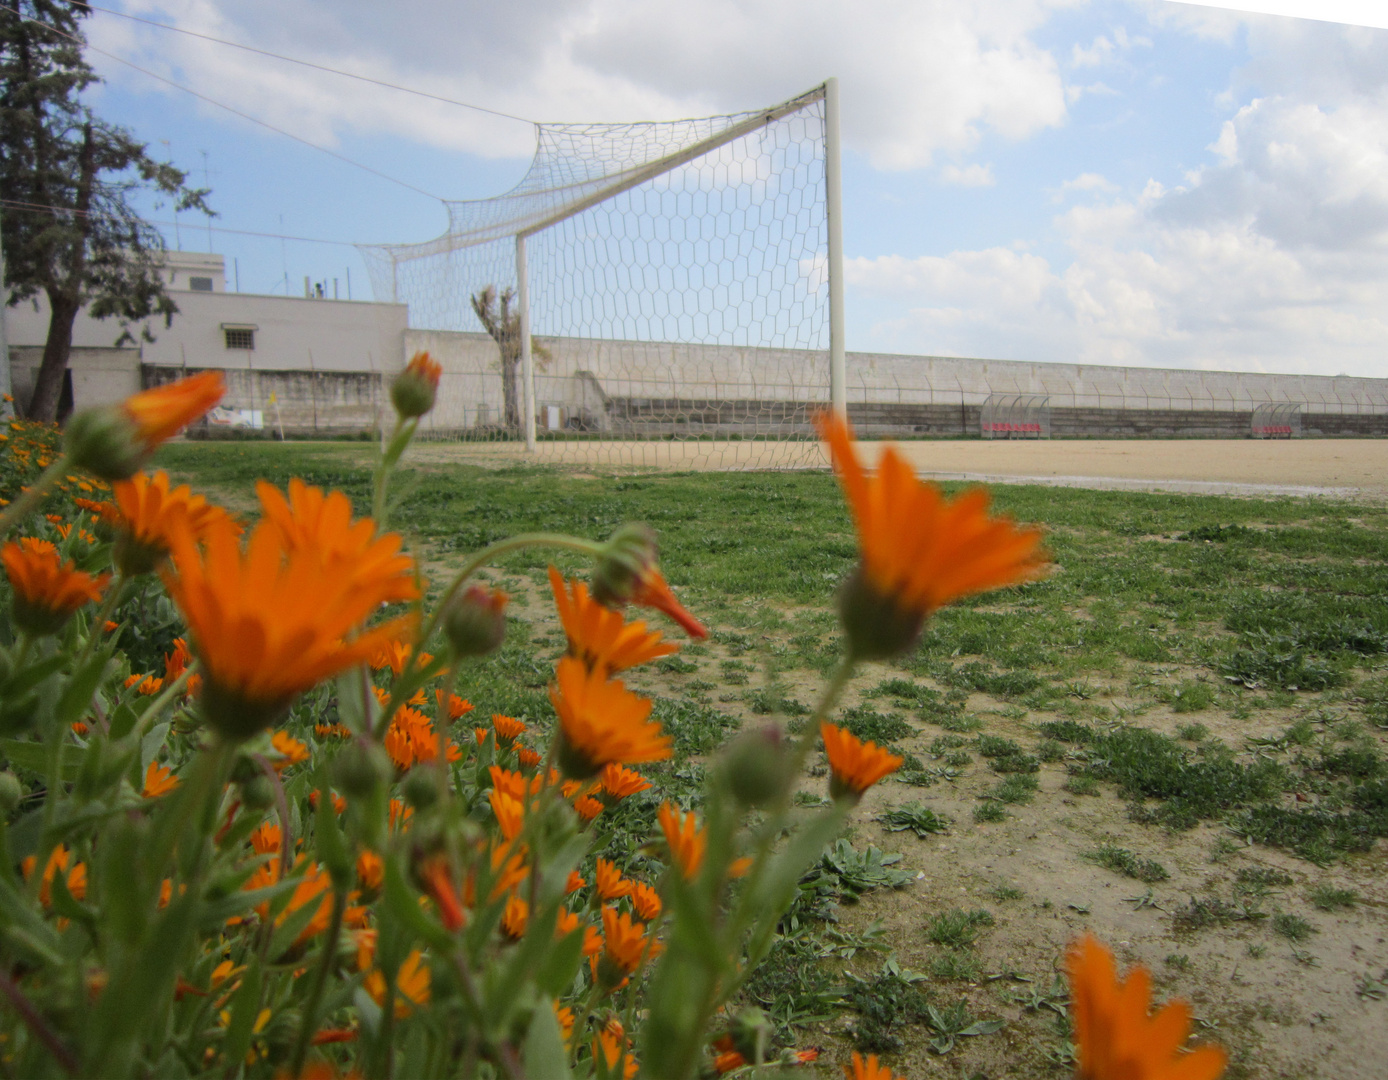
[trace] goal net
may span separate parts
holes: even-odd
[[[421,428],[421,436],[471,442],[494,454],[578,463],[750,468],[791,467],[822,461],[812,430],[812,415],[830,404],[830,182],[831,83],[769,109],[711,118],[638,124],[538,124],[536,157],[516,189],[494,199],[448,202],[449,230],[437,239],[417,244],[362,246],[376,298],[409,304],[408,352],[427,348],[443,368],[436,406]]]

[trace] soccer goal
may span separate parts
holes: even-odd
[[[822,461],[810,422],[817,410],[845,406],[837,82],[833,80],[767,110],[700,119],[632,124],[538,124],[536,157],[516,189],[493,199],[447,203],[451,226],[442,237],[420,244],[363,246],[375,297],[409,304],[407,352],[426,347],[444,367],[437,404],[420,433],[427,437],[470,441],[544,460],[624,464],[765,468],[798,466]]]

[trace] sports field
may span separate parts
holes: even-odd
[[[746,989],[787,1044],[820,1046],[827,1077],[858,1047],[912,1077],[1066,1077],[1072,1068],[1065,987],[1057,978],[1065,945],[1087,928],[1153,971],[1158,995],[1191,999],[1199,1037],[1223,1042],[1234,1060],[1229,1077],[1379,1078],[1388,1053],[1388,519],[1384,442],[910,443],[905,450],[922,469],[942,475],[1045,479],[995,489],[1002,510],[1045,527],[1057,571],[1047,580],[939,612],[914,655],[862,671],[837,715],[843,725],[904,755],[905,767],[863,799],[848,831],[807,878],[770,958]],[[503,453],[437,443],[418,447],[394,520],[420,549],[433,582],[480,544],[521,531],[550,528],[601,538],[625,521],[644,520],[660,531],[665,573],[714,634],[634,679],[675,741],[675,761],[646,770],[657,789],[636,797],[647,819],[663,797],[698,805],[707,758],[744,724],[801,725],[838,653],[834,589],[855,563],[853,530],[832,477],[824,470],[723,473],[506,465]],[[541,557],[521,556],[501,565],[494,578],[515,597],[505,650],[465,674],[463,691],[483,715],[501,711],[544,727],[550,715],[545,686],[564,641],[551,610]],[[249,507],[253,480],[298,476],[369,502],[369,447],[349,444],[182,444],[164,449],[163,465],[233,506]],[[606,857],[640,868],[643,831],[629,824],[604,835]],[[1158,483],[1243,492],[1238,496],[1121,489]],[[809,806],[825,794],[822,757],[797,798]]]
[[[942,480],[1039,483],[1100,489],[1184,491],[1209,494],[1320,495],[1378,501],[1388,500],[1388,440],[1349,439],[1245,440],[922,440],[899,444],[920,473]],[[416,460],[442,463],[453,461],[498,467],[532,462],[575,466],[713,470],[826,467],[826,459],[815,444],[760,442],[553,442],[541,442],[532,456],[518,443],[439,442],[422,444],[413,452]],[[882,444],[864,443],[867,450]]]

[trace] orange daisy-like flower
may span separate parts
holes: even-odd
[[[520,834],[523,825],[524,809],[523,802],[500,788],[493,788],[489,796],[489,801],[503,837],[508,841],[513,840]]]
[[[145,696],[151,696],[158,693],[162,689],[163,679],[152,675],[148,676],[141,674],[133,674],[125,679],[124,684],[126,688],[136,687],[138,693]]]
[[[575,799],[573,804],[574,808],[584,822],[590,823],[605,810],[604,803],[593,797],[585,794]]]
[[[174,776],[170,767],[159,766],[156,762],[150,761],[146,770],[142,793],[143,798],[158,798],[175,790],[179,785],[180,781],[178,777]]]
[[[185,617],[206,677],[200,700],[210,722],[225,735],[244,740],[282,715],[297,695],[344,669],[366,661],[386,641],[397,639],[408,620],[398,619],[361,632],[362,624],[386,602],[415,594],[409,559],[395,556],[399,538],[362,545],[351,538],[375,532],[370,521],[344,527],[347,535],[334,540],[326,527],[289,540],[278,522],[264,519],[256,526],[243,552],[233,523],[224,518],[209,525],[204,546],[187,527],[177,530],[171,547],[173,568],[164,570],[166,587]]]
[[[213,408],[225,394],[225,382],[221,371],[205,371],[196,375],[135,394],[124,401],[120,407],[136,425],[138,436],[148,451],[152,451]]]
[[[886,751],[870,741],[865,743],[846,730],[824,721],[820,728],[831,771],[831,798],[848,796],[856,800],[870,787],[885,776],[896,770],[903,762],[903,758]]]
[[[538,767],[541,763],[543,759],[539,752],[529,747],[517,747],[517,758],[520,765],[524,768],[530,769]]]
[[[449,694],[446,705],[449,721],[456,721],[475,708],[471,703],[456,694]],[[435,690],[436,699],[440,705],[444,705],[444,690]]]
[[[358,882],[362,889],[371,892],[379,891],[384,881],[384,862],[380,855],[372,851],[364,849],[360,852],[356,861],[356,873]]]
[[[411,951],[399,967],[396,977],[395,1013],[396,1019],[403,1019],[409,1015],[413,1006],[422,1006],[430,1001],[430,970],[420,951],[416,949]],[[372,971],[362,985],[379,1006],[384,1004],[387,989],[384,974],[377,969]]]
[[[1067,956],[1067,967],[1072,989],[1074,1029],[1079,1049],[1078,1080],[1216,1080],[1227,1066],[1227,1053],[1217,1046],[1203,1046],[1187,1054],[1180,1053],[1191,1029],[1190,1007],[1183,1000],[1173,1000],[1153,1016],[1149,1016],[1151,977],[1144,967],[1134,966],[1123,981],[1118,980],[1112,952],[1088,933],[1071,947]]]
[[[604,900],[615,900],[631,894],[635,887],[636,883],[624,877],[620,869],[613,862],[600,858],[596,862],[595,879],[599,896]]]
[[[519,896],[512,894],[508,899],[504,908],[501,923],[502,932],[512,940],[518,940],[523,937],[528,923],[529,904]]]
[[[194,495],[187,484],[170,490],[168,474],[161,470],[151,477],[142,472],[113,485],[113,494],[119,509],[115,553],[117,563],[125,573],[133,576],[154,571],[167,555],[175,522],[190,528],[196,537],[201,537],[212,520],[228,516],[224,510],[211,504],[202,495]]]
[[[56,548],[51,542],[26,537],[16,541],[7,542],[0,550],[0,558],[13,591],[13,614],[15,623],[26,632],[40,635],[54,633],[62,627],[75,611],[89,603],[100,600],[102,591],[109,580],[109,575],[94,577],[77,569],[72,561],[62,563]]]
[[[275,731],[271,738],[272,745],[280,756],[280,760],[274,763],[277,771],[310,760],[310,751],[306,744],[283,731]]]
[[[670,850],[672,859],[679,867],[685,880],[692,880],[697,874],[702,864],[706,848],[706,838],[693,812],[681,813],[667,801],[662,803],[658,813],[658,819]]]
[[[192,662],[193,658],[185,639],[181,637],[174,639],[174,650],[166,655],[164,681],[171,684],[178,679]]]
[[[601,790],[606,797],[614,802],[651,788],[652,784],[638,773],[614,762],[605,766],[600,774]]]
[[[555,681],[550,688],[550,697],[560,720],[561,736],[558,753],[559,764],[567,776],[587,780],[611,762],[630,763],[667,759],[671,756],[672,738],[661,734],[660,724],[647,721],[653,704],[648,700],[630,692],[620,680],[609,680],[602,671],[588,669],[581,660],[566,655],[557,664]]]
[[[629,1050],[629,1044],[619,1023],[614,1020],[604,1027],[593,1042],[593,1053],[595,1060],[600,1054],[606,1065],[606,1072],[609,1077],[618,1077],[619,1064],[621,1080],[633,1080],[639,1069],[638,1063]]]
[[[938,608],[964,596],[1040,578],[1047,564],[1039,530],[1018,528],[1010,521],[988,515],[989,495],[982,489],[971,491],[954,500],[946,500],[935,485],[921,482],[895,447],[884,449],[875,475],[869,477],[858,460],[848,422],[835,412],[820,416],[818,426],[829,447],[857,527],[861,556],[859,567],[840,595],[840,609],[852,654],[857,659],[882,659],[902,652],[914,643],[926,618]]]
[[[291,559],[302,553],[312,554],[326,572],[342,575],[348,580],[344,587],[365,589],[379,603],[412,600],[418,595],[412,559],[401,553],[402,538],[396,533],[377,534],[375,521],[366,517],[353,522],[350,500],[341,492],[326,493],[295,478],[288,484],[288,499],[275,487],[263,481],[257,484],[257,492],[267,524],[280,534],[282,546]],[[401,639],[407,635],[399,631],[391,637],[381,636],[379,642]]]
[[[492,722],[498,744],[504,747],[509,746],[522,734],[527,730],[527,726],[522,722],[514,718],[500,714],[493,714]]]
[[[602,910],[604,949],[599,965],[600,979],[605,966],[611,965],[604,980],[609,987],[636,971],[646,957],[654,958],[660,950],[659,942],[647,938],[645,924],[610,906],[605,906]]]
[[[631,894],[632,903],[638,915],[643,919],[649,922],[659,917],[663,909],[661,901],[655,889],[643,882],[637,882]]]
[[[888,1067],[879,1064],[877,1054],[871,1054],[865,1059],[855,1050],[852,1055],[852,1065],[844,1065],[844,1074],[848,1080],[903,1080],[894,1075]]]
[[[676,643],[663,641],[661,632],[648,630],[644,621],[628,623],[621,613],[599,603],[592,598],[586,585],[578,581],[565,582],[557,569],[551,565],[549,576],[558,614],[568,640],[570,654],[581,659],[591,668],[613,673],[675,653],[679,647]]]
[[[435,857],[426,862],[419,872],[426,889],[438,908],[441,921],[446,929],[456,932],[466,921],[463,899],[456,887],[447,859],[441,857]]]

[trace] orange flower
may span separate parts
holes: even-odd
[[[456,721],[474,708],[472,704],[456,694],[448,694],[447,707],[449,721]],[[444,690],[435,690],[436,698],[442,707],[444,703]]]
[[[364,849],[360,852],[356,861],[356,873],[358,882],[362,888],[368,892],[376,892],[382,887],[384,879],[384,864],[381,856],[372,851]]]
[[[168,683],[176,681],[184,672],[192,661],[193,657],[184,638],[180,637],[173,640],[174,648],[172,652],[166,655],[164,680]]]
[[[574,808],[584,822],[590,823],[605,810],[603,803],[589,795],[582,795],[573,802]]]
[[[1149,1016],[1151,974],[1141,965],[1131,968],[1125,981],[1118,980],[1112,952],[1088,933],[1071,947],[1067,956],[1067,968],[1072,988],[1074,1029],[1079,1049],[1078,1080],[1215,1080],[1225,1069],[1228,1055],[1219,1047],[1203,1046],[1186,1055],[1179,1053],[1190,1032],[1191,1016],[1187,1002],[1175,999],[1153,1016]]]
[[[824,721],[820,728],[831,770],[831,797],[838,798],[847,795],[856,800],[872,785],[898,768],[904,759],[888,752],[870,741],[865,743],[846,730]]]
[[[227,516],[225,511],[211,504],[201,495],[194,495],[187,484],[170,490],[168,474],[161,470],[151,477],[143,472],[113,484],[113,494],[119,508],[118,531],[115,551],[117,563],[125,573],[132,576],[153,571],[169,552],[171,534],[183,524],[190,529],[195,537],[202,537],[211,521]]]
[[[651,788],[651,783],[638,773],[615,763],[610,763],[604,767],[600,775],[601,788],[605,796],[613,802]]]
[[[586,585],[578,581],[565,582],[557,569],[551,565],[549,576],[558,614],[567,637],[570,655],[580,658],[591,669],[602,668],[609,674],[677,652],[679,647],[673,642],[662,642],[662,633],[648,630],[644,621],[627,623],[621,613],[604,606],[592,598]]]
[[[630,603],[660,611],[676,622],[693,638],[702,639],[708,636],[708,630],[681,605],[661,573],[655,566],[651,564],[638,576]]]
[[[140,674],[133,674],[124,681],[126,689],[134,686],[141,695],[150,696],[158,693],[162,689],[163,680],[155,676],[147,676]]]
[[[692,880],[699,871],[706,850],[706,839],[702,830],[698,828],[696,817],[692,811],[682,814],[667,801],[662,803],[658,813],[658,819],[670,849],[673,862],[679,866],[682,874],[686,880]]]
[[[346,799],[334,792],[330,792],[330,800],[335,813],[339,815],[346,811],[347,803]],[[310,805],[316,810],[319,804],[320,798],[320,793],[316,790],[309,793],[309,797]]]
[[[414,813],[413,808],[406,806],[402,800],[392,798],[388,805],[388,823],[391,828],[399,827],[403,831],[408,828]]]
[[[660,950],[659,943],[647,938],[645,924],[632,919],[627,913],[618,911],[615,907],[605,906],[602,910],[604,938],[604,948],[599,968],[610,965],[605,982],[610,987],[623,977],[636,971],[646,957],[654,958]]]
[[[397,619],[350,637],[386,601],[414,595],[409,559],[394,556],[398,537],[363,546],[352,538],[375,532],[369,520],[349,527],[336,539],[305,527],[301,536],[288,543],[280,523],[262,518],[243,552],[231,521],[222,518],[208,527],[205,550],[186,527],[177,531],[171,548],[173,568],[163,571],[166,586],[185,617],[206,677],[200,700],[208,720],[225,735],[244,740],[282,715],[299,694],[340,671],[367,660],[383,642],[397,638],[408,620]]]
[[[493,788],[488,799],[504,839],[510,841],[518,836],[522,828],[524,811],[523,802],[499,788]]]
[[[277,771],[309,760],[311,754],[306,744],[294,738],[283,731],[275,731],[271,738],[272,747],[281,755],[281,760],[274,762]]]
[[[506,902],[501,921],[501,927],[504,934],[513,940],[518,940],[523,937],[528,923],[529,906],[525,900],[512,893]]]
[[[373,669],[380,670],[388,667],[394,675],[400,675],[412,652],[412,645],[398,640],[392,640],[384,643],[372,657],[370,662]]]
[[[558,663],[555,682],[550,686],[550,698],[559,716],[561,733],[558,755],[560,766],[567,775],[579,779],[588,779],[610,762],[631,763],[665,759],[671,756],[672,737],[662,735],[660,725],[647,721],[652,707],[650,701],[628,691],[620,680],[608,680],[601,671],[591,671],[577,658],[565,656]]]
[[[225,383],[221,371],[205,371],[193,376],[132,395],[122,403],[121,408],[136,425],[138,437],[149,453],[216,405],[225,394]]]
[[[109,579],[109,575],[95,577],[77,569],[72,561],[62,563],[54,545],[47,541],[26,537],[17,541],[7,542],[0,551],[0,557],[13,590],[13,614],[15,623],[26,632],[40,635],[54,633],[64,625],[74,612],[88,603],[100,600],[102,591]]]
[[[574,892],[584,887],[587,883],[585,879],[579,874],[577,870],[571,870],[566,879],[565,892],[570,893]]]
[[[525,768],[534,768],[540,765],[543,759],[541,755],[536,751],[527,747],[517,747],[517,758],[520,765]]]
[[[425,1005],[430,999],[430,970],[418,949],[411,951],[399,967],[396,977],[395,1015],[398,1020],[408,1016],[412,1010],[411,1006]],[[362,985],[379,1006],[384,1004],[387,989],[384,976],[378,969],[372,971]]]
[[[622,872],[615,864],[599,857],[596,862],[595,879],[599,896],[604,900],[615,900],[631,894],[637,883],[623,877]]]
[[[606,1064],[606,1074],[611,1077],[619,1076],[624,1080],[631,1080],[638,1072],[638,1063],[630,1052],[621,1025],[614,1020],[604,1027],[593,1042],[593,1054],[595,1059],[600,1055]],[[619,1062],[621,1067],[618,1073]]]
[[[636,883],[631,895],[633,905],[638,915],[643,919],[649,922],[659,917],[663,909],[661,901],[655,889],[645,883]]]
[[[465,923],[466,917],[463,908],[463,900],[455,886],[454,880],[447,858],[436,856],[427,861],[420,869],[419,875],[439,911],[441,921],[447,930],[456,931]]]
[[[434,730],[432,720],[414,708],[400,707],[393,717],[383,741],[384,746],[396,766],[403,771],[412,768],[415,764],[431,762],[437,758],[441,739]],[[454,761],[461,757],[461,752],[450,740],[445,747],[445,760]]]
[[[415,599],[418,594],[412,559],[401,553],[402,539],[397,533],[377,534],[374,520],[366,517],[353,522],[351,502],[342,492],[325,493],[294,478],[288,484],[288,500],[274,486],[262,481],[256,485],[266,524],[280,535],[282,547],[292,562],[300,554],[312,554],[325,572],[345,577],[344,589],[364,589],[374,604]],[[402,624],[395,634],[377,637],[376,643],[404,637]]]
[[[501,747],[509,746],[528,729],[524,723],[511,717],[499,714],[494,714],[492,720],[497,742]]]
[[[922,483],[895,447],[884,449],[875,475],[869,478],[858,461],[847,420],[833,412],[820,416],[818,426],[829,447],[857,527],[861,556],[859,567],[840,595],[840,610],[854,659],[882,659],[903,651],[914,643],[926,618],[939,607],[970,594],[1037,579],[1046,571],[1046,558],[1036,529],[1019,529],[1008,520],[988,516],[988,493],[980,488],[948,501],[934,484]]]
[[[144,798],[158,798],[176,789],[180,782],[179,778],[173,775],[171,768],[159,766],[156,762],[150,761],[146,770],[142,794]]]
[[[40,886],[39,897],[42,904],[46,907],[51,904],[51,883],[59,871],[66,871],[65,882],[71,895],[78,900],[85,898],[86,888],[86,867],[84,863],[79,862],[69,870],[68,866],[71,858],[71,853],[65,845],[57,845],[51,852],[45,864]],[[30,855],[21,860],[21,871],[26,881],[30,878],[36,866],[36,856]]]
[[[392,402],[402,419],[418,418],[431,410],[434,404],[442,368],[425,350],[414,353],[405,367],[393,380],[390,389]]]
[[[572,1008],[567,1006],[560,1006],[556,999],[552,1004],[555,1016],[561,1030],[562,1039],[567,1047],[572,1035],[575,1019]]]
[[[877,1055],[872,1053],[865,1059],[855,1050],[852,1055],[852,1063],[851,1068],[845,1064],[844,1071],[847,1080],[903,1080],[895,1077],[889,1068],[879,1065]]]

